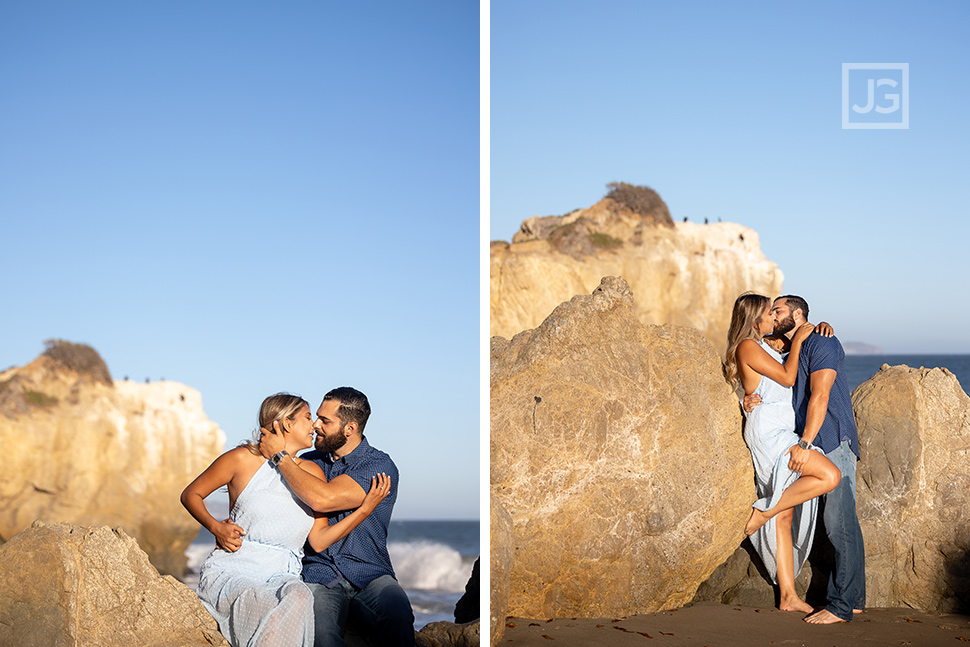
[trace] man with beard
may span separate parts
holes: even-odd
[[[320,554],[308,549],[303,561],[303,578],[314,595],[315,647],[345,646],[342,629],[345,623],[366,636],[374,645],[414,645],[413,614],[407,595],[395,579],[386,544],[388,526],[398,487],[398,470],[388,455],[370,446],[363,432],[371,410],[366,395],[351,387],[340,387],[327,393],[316,413],[314,450],[300,457],[315,461],[323,468],[327,481],[322,481],[300,468],[283,449],[283,436],[275,431],[262,430],[260,452],[276,466],[294,493],[314,510],[331,516],[332,525],[361,505],[374,475],[383,473],[391,478],[391,492],[355,530]]]
[[[859,443],[844,366],[844,350],[836,337],[816,334],[809,337],[802,345],[797,376],[793,391],[796,430],[803,429],[800,443],[791,450],[789,468],[800,473],[813,444],[821,449],[843,474],[839,485],[823,497],[823,522],[826,533],[836,552],[835,567],[829,578],[826,607],[806,616],[805,621],[815,624],[830,624],[848,621],[865,607],[865,559],[862,533],[856,511],[856,463],[859,459]],[[787,295],[776,298],[772,308],[775,335],[782,334],[791,339],[796,329],[808,320],[808,303],[799,296]],[[744,405],[747,410],[761,402],[758,396],[746,396]]]

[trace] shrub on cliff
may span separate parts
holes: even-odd
[[[661,197],[651,188],[644,186],[637,186],[622,182],[611,182],[606,185],[609,191],[605,197],[614,201],[619,205],[627,208],[640,215],[648,218],[655,223],[673,227],[673,222],[668,209]]]
[[[49,339],[44,342],[46,349],[43,355],[49,358],[55,365],[72,370],[82,376],[86,376],[94,382],[100,382],[111,386],[113,382],[107,366],[96,350],[85,344],[78,344],[58,339]]]
[[[57,398],[41,392],[32,390],[26,390],[23,394],[28,403],[33,406],[44,407],[49,407],[57,404],[59,402]]]
[[[608,249],[614,249],[623,246],[623,241],[604,233],[596,232],[590,233],[590,239],[593,245],[596,247]]]

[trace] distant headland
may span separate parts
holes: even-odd
[[[883,350],[875,346],[861,342],[851,341],[841,342],[846,355],[883,355]]]

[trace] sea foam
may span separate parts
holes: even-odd
[[[389,542],[388,550],[390,558],[399,582],[406,589],[447,591],[462,593],[471,573],[471,562],[464,561],[458,551],[446,545],[429,541],[416,541],[412,542]]]

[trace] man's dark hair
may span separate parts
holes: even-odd
[[[806,301],[801,297],[793,295],[785,295],[778,298],[786,299],[786,304],[792,313],[799,308],[802,312],[805,322],[809,321],[809,307]]]
[[[324,397],[322,401],[335,400],[340,403],[337,413],[343,427],[352,421],[357,423],[358,431],[362,434],[372,409],[365,394],[351,387],[339,387],[329,391]]]

